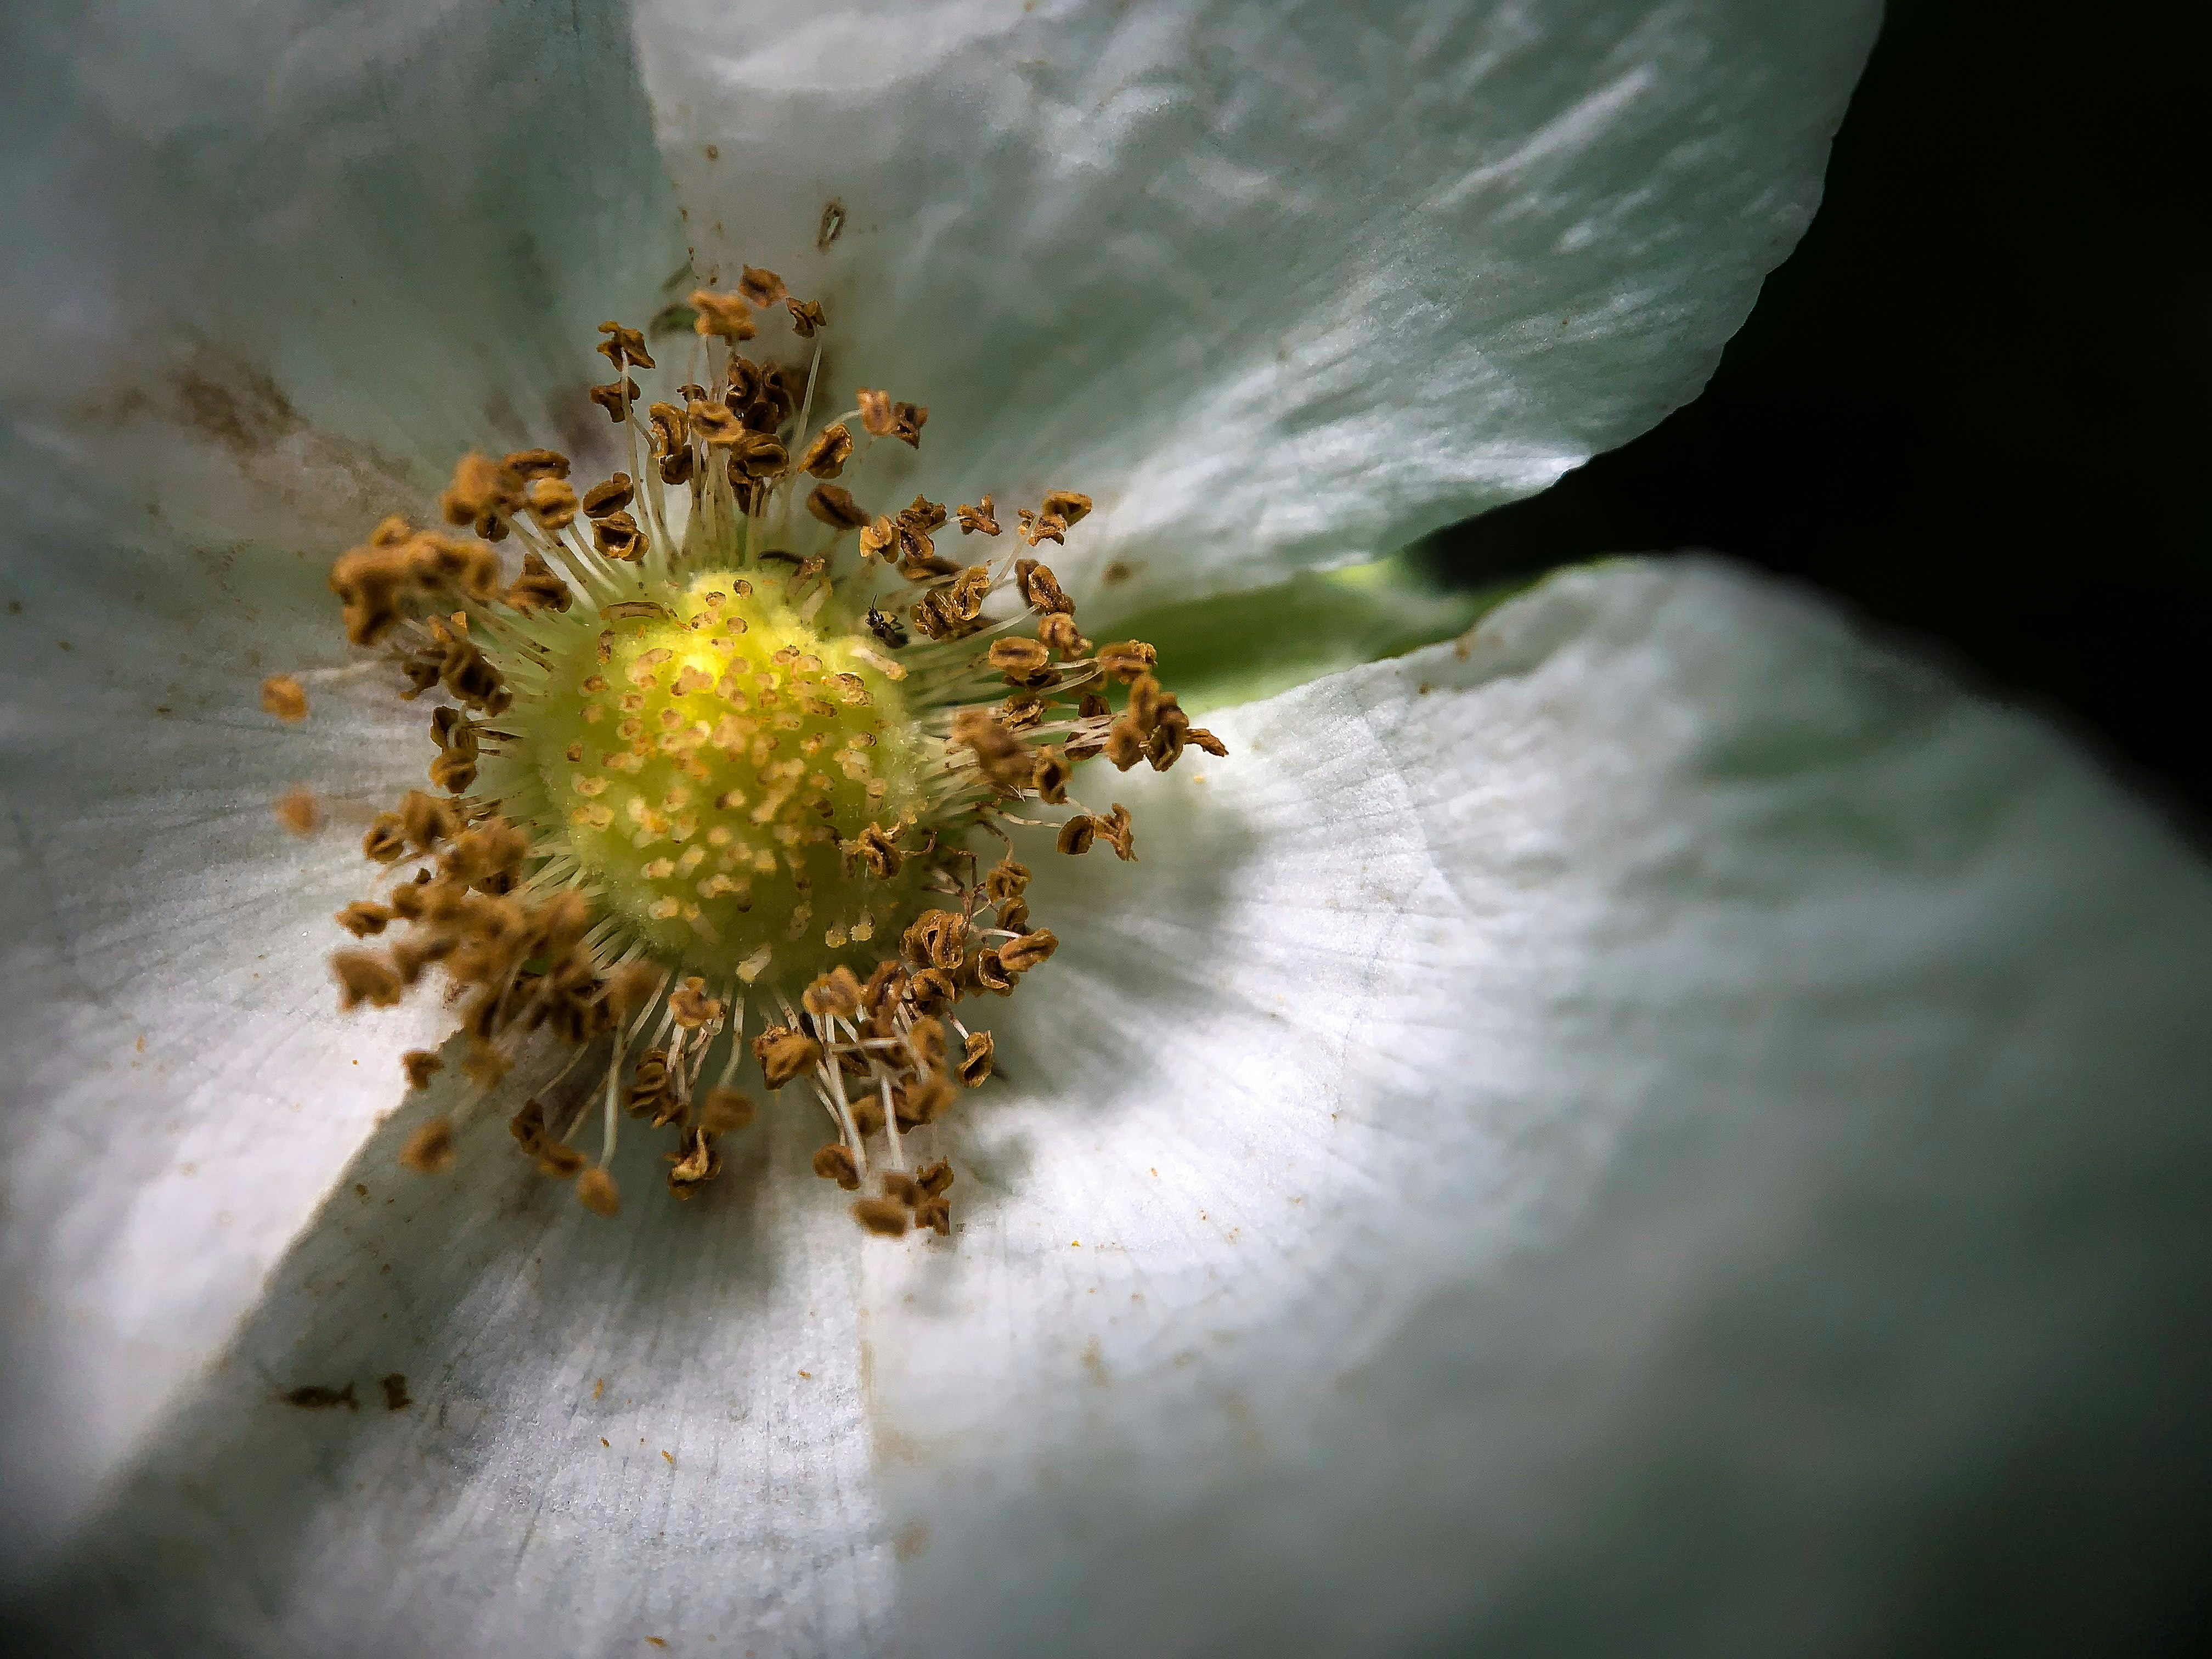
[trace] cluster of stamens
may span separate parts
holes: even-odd
[[[811,428],[826,317],[770,273],[748,267],[736,293],[695,292],[689,379],[657,401],[632,376],[658,368],[638,330],[601,325],[614,379],[589,394],[628,439],[629,467],[579,493],[568,457],[545,448],[464,459],[441,500],[442,528],[387,520],[332,569],[355,664],[264,682],[264,707],[284,720],[307,716],[305,681],[392,665],[402,699],[434,698],[428,783],[367,825],[362,850],[385,878],[336,918],[361,944],[333,957],[343,1008],[393,1006],[435,970],[460,1006],[459,1066],[480,1103],[537,1033],[574,1049],[566,1067],[509,1120],[522,1152],[603,1215],[619,1204],[609,1164],[624,1115],[674,1132],[667,1185],[685,1198],[720,1172],[717,1142],[756,1116],[741,1080],[811,1092],[835,1130],[812,1162],[872,1231],[949,1231],[951,1171],[934,1126],[993,1070],[993,1038],[960,1017],[962,1003],[1008,994],[1057,948],[1053,932],[1032,925],[1012,835],[1046,831],[1060,854],[1136,855],[1127,809],[1092,810],[1071,793],[1075,765],[1091,757],[1166,770],[1188,745],[1225,753],[1162,689],[1142,641],[1093,645],[1038,548],[1064,542],[1092,503],[1065,490],[1017,512],[1016,550],[970,564],[940,551],[939,534],[956,520],[963,541],[1002,534],[993,500],[870,513],[852,493],[874,447],[889,438],[918,449],[928,410],[862,388],[851,411]],[[738,351],[776,306],[808,351],[803,366],[752,362]],[[439,1115],[415,1133],[401,1161],[426,1174],[451,1164],[455,1117]],[[303,834],[325,822],[322,804],[295,793],[278,814]],[[445,1061],[427,1049],[404,1057],[410,1085],[422,1089]],[[599,1086],[559,1086],[604,1044]],[[601,1131],[595,1160],[571,1145],[596,1104]],[[988,867],[971,842],[998,842]]]

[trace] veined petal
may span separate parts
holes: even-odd
[[[1057,566],[1077,595],[1121,611],[1279,580],[1290,568],[1386,552],[1438,524],[1530,493],[1687,401],[1815,208],[1829,140],[1878,21],[1874,4],[1546,0],[1535,4],[1239,5],[1195,0],[988,0],[925,7],[643,0],[636,14],[642,67],[702,274],[734,282],[742,261],[770,266],[829,309],[828,385],[885,386],[933,411],[910,477],[941,494],[997,489],[1001,501],[1078,488],[1099,502]]]
[[[0,1478],[9,1490],[4,1577],[35,1569],[179,1383],[209,1361],[398,1085],[393,1056],[434,1030],[434,1014],[400,1012],[341,1031],[324,957],[343,939],[329,922],[361,826],[305,848],[286,842],[269,808],[293,781],[368,789],[403,781],[374,770],[391,725],[317,689],[307,727],[282,732],[254,706],[262,675],[343,660],[325,570],[386,510],[412,509],[470,443],[543,441],[547,401],[586,378],[592,326],[611,312],[647,309],[682,250],[622,27],[552,6],[99,7],[15,29],[0,105],[11,328],[0,345],[0,476],[11,507],[0,538],[0,707],[5,707],[6,887],[0,1018],[11,1064],[0,1249],[12,1306],[0,1406],[10,1417]],[[404,756],[405,783],[422,784],[419,726]]]
[[[457,1166],[434,1179],[402,1174],[394,1159],[418,1112],[410,1110],[370,1142],[274,1274],[260,1306],[69,1553],[12,1611],[11,1627],[41,1632],[54,1650],[359,1656],[445,1653],[595,1655],[656,1651],[859,1656],[890,1650],[894,1543],[875,1508],[858,1359],[856,1282],[866,1242],[807,1170],[816,1127],[794,1111],[726,1141],[729,1165],[702,1199],[677,1204],[661,1189],[660,1148],[633,1133],[614,1164],[624,1207],[610,1225],[517,1158],[503,1123],[487,1115],[459,1139]],[[300,1388],[321,1389],[319,1409],[287,1401]]]
[[[2004,1540],[2055,1586],[2096,1585],[2156,1551],[2160,1494],[2186,1503],[2204,1474],[2184,1433],[2207,1367],[2165,1334],[2207,1291],[2212,878],[2172,836],[2045,730],[1866,643],[1832,616],[1723,568],[1686,562],[1571,574],[1489,618],[1465,661],[1440,647],[1212,718],[1232,757],[1115,788],[1138,811],[1141,868],[1048,866],[1031,895],[1063,937],[1054,994],[1012,1007],[1000,1039],[1022,1099],[966,1120],[965,1226],[946,1246],[868,1257],[870,1370],[886,1520],[924,1543],[902,1567],[905,1650],[927,1655],[1431,1651],[1441,1642],[1522,1651],[1720,1653],[1856,1650],[1929,1608],[1929,1564],[1987,1540],[2021,1488],[2039,1519]]]

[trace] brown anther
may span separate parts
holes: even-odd
[[[855,1201],[851,1207],[855,1218],[869,1231],[880,1236],[896,1237],[903,1235],[908,1230],[909,1216],[907,1208],[895,1200],[884,1198],[864,1198]]]
[[[681,1131],[678,1152],[668,1156],[672,1165],[666,1180],[672,1194],[680,1200],[688,1199],[701,1186],[714,1178],[720,1172],[722,1159],[714,1148],[710,1133],[696,1127]]]
[[[987,896],[994,903],[1021,897],[1032,878],[1030,869],[1009,857],[1003,858],[987,872],[984,884]]]
[[[992,710],[970,707],[956,714],[951,741],[953,745],[966,748],[974,755],[976,765],[992,783],[1011,792],[1029,787],[1031,767],[1024,744],[999,722]]]
[[[1127,685],[1157,665],[1158,653],[1154,647],[1145,641],[1133,640],[1103,646],[1098,651],[1097,659],[1101,669],[1115,680]]]
[[[1081,636],[1071,616],[1054,611],[1041,618],[1036,630],[1039,641],[1059,653],[1065,661],[1087,657],[1091,648],[1091,641]]]
[[[693,434],[711,447],[728,447],[741,441],[747,430],[727,404],[694,398],[688,406],[687,416]]]
[[[699,289],[690,295],[689,302],[697,313],[694,326],[701,337],[719,337],[734,343],[753,338],[757,330],[750,319],[750,306],[738,294],[720,294]]]
[[[579,502],[574,488],[562,479],[545,476],[531,480],[526,489],[526,503],[532,517],[547,530],[556,532],[567,527],[577,515]]]
[[[748,302],[757,308],[766,308],[787,297],[788,290],[783,280],[773,270],[745,265],[742,267],[737,291]]]
[[[959,996],[958,988],[947,971],[933,967],[915,969],[908,982],[909,995],[916,1010],[922,1013],[934,1013],[951,1005]]]
[[[1028,731],[1041,724],[1048,710],[1048,704],[1035,691],[1017,690],[997,707],[1000,720],[1009,730],[1018,732]]]
[[[903,1127],[916,1127],[937,1121],[957,1099],[957,1089],[941,1073],[934,1072],[910,1084],[896,1099],[899,1119]]]
[[[948,615],[963,623],[976,621],[994,586],[988,566],[978,564],[963,569],[949,587],[942,591],[943,607]]]
[[[618,374],[629,364],[652,369],[657,366],[647,349],[644,336],[641,331],[610,320],[599,325],[599,331],[610,337],[598,344],[597,350],[609,360]]]
[[[545,1142],[546,1133],[545,1111],[542,1102],[533,1097],[528,1099],[507,1122],[510,1133],[526,1154],[535,1156]]]
[[[641,1009],[657,996],[663,978],[660,971],[644,961],[632,961],[617,969],[605,981],[603,996],[618,1016],[625,1018]]]
[[[440,682],[460,703],[495,714],[507,708],[512,700],[497,670],[484,652],[473,641],[457,639],[447,647],[440,663]]]
[[[477,769],[473,753],[448,749],[441,750],[430,764],[428,775],[434,784],[457,795],[465,792],[474,781]]]
[[[1057,805],[1066,804],[1067,785],[1072,776],[1073,769],[1063,752],[1046,745],[1036,753],[1031,786],[1046,804]]]
[[[261,684],[261,706],[265,712],[284,721],[294,722],[304,720],[309,712],[306,692],[299,681],[293,677],[279,675],[264,678]]]
[[[613,1219],[619,1212],[619,1191],[614,1180],[605,1169],[595,1167],[586,1170],[576,1179],[575,1188],[578,1200],[589,1211],[604,1218]]]
[[[371,861],[380,864],[392,864],[404,857],[406,850],[405,824],[398,814],[386,811],[376,817],[364,836],[362,846],[364,856]]]
[[[1075,606],[1061,588],[1050,568],[1036,560],[1024,559],[1016,561],[1015,572],[1018,588],[1025,601],[1038,611],[1073,616]]]
[[[842,422],[827,426],[813,439],[801,456],[799,465],[801,470],[819,479],[830,479],[840,476],[844,465],[853,452],[854,441],[848,428]]]
[[[1145,739],[1140,727],[1133,720],[1124,718],[1115,721],[1110,729],[1103,752],[1118,770],[1127,771],[1145,757]]]
[[[1000,672],[1008,684],[1019,687],[1031,687],[1048,684],[1054,678],[1048,650],[1041,642],[1032,639],[1003,638],[992,643],[988,657],[992,667]]]
[[[888,880],[898,874],[903,861],[903,855],[896,845],[898,826],[887,830],[872,823],[864,828],[853,844],[859,856],[876,878]]]
[[[1097,822],[1088,815],[1079,814],[1063,823],[1056,839],[1056,849],[1063,854],[1078,855],[1087,853],[1092,844],[1097,830]]]
[[[969,1088],[978,1087],[989,1078],[994,1068],[994,1044],[992,1035],[987,1031],[973,1031],[966,1038],[964,1055],[958,1068],[960,1081]]]
[[[1187,742],[1211,756],[1217,757],[1225,757],[1229,752],[1224,743],[1208,730],[1193,727],[1183,735]]]
[[[341,988],[341,1012],[349,1012],[364,1003],[378,1008],[396,1006],[401,1000],[404,988],[398,972],[381,956],[362,951],[342,951],[333,954],[330,963]]]
[[[371,541],[371,545],[349,550],[334,563],[328,583],[344,602],[343,615],[348,640],[356,645],[374,645],[404,617],[406,602],[412,598],[416,583],[412,562],[404,545]],[[392,518],[378,527],[380,535],[396,524],[406,533],[403,521]]]
[[[946,1050],[946,1033],[943,1023],[934,1018],[922,1017],[914,1021],[906,1034],[906,1043],[917,1072],[927,1073],[941,1068]]]
[[[295,787],[277,799],[272,810],[278,821],[288,832],[303,838],[316,834],[325,820],[320,800],[309,790],[302,787]]]
[[[885,1171],[880,1177],[884,1197],[910,1209],[923,1194],[918,1183],[913,1176],[902,1171]]]
[[[732,483],[738,483],[741,477],[756,479],[769,477],[784,470],[788,459],[787,451],[781,441],[767,432],[746,428],[729,446],[728,468]]]
[[[992,495],[986,495],[981,497],[978,505],[972,507],[963,503],[957,507],[957,515],[963,535],[979,532],[990,536],[1000,534],[1000,527],[994,515],[994,504]]]
[[[549,567],[541,555],[532,550],[525,555],[522,574],[508,590],[505,599],[509,607],[526,613],[539,610],[566,612],[573,603],[574,594],[564,580]]]
[[[479,1046],[471,1049],[461,1061],[460,1068],[464,1074],[481,1090],[488,1091],[496,1086],[511,1069],[511,1062],[496,1049],[487,1046]],[[497,1009],[498,998],[489,996],[480,1005],[488,1015]]]
[[[1153,729],[1145,741],[1145,756],[1156,771],[1168,771],[1181,756],[1189,727],[1188,718],[1171,701],[1160,709]]]
[[[427,1088],[432,1078],[443,1068],[443,1060],[434,1051],[421,1049],[405,1051],[401,1057],[402,1066],[410,1088],[417,1091]]]
[[[398,1157],[402,1167],[420,1175],[437,1175],[451,1168],[456,1159],[452,1122],[441,1115],[427,1120],[411,1134]]]
[[[895,515],[898,523],[911,532],[925,534],[942,527],[948,518],[943,504],[931,501],[918,493],[910,504]]]
[[[971,965],[974,983],[982,989],[1000,995],[1012,994],[1018,975],[1005,964],[999,951],[987,948],[977,954]]]
[[[906,929],[902,940],[902,953],[905,960],[917,967],[932,967],[949,972],[961,965],[969,927],[965,917],[957,912],[935,908],[927,911]]]
[[[541,478],[564,479],[569,476],[572,465],[568,457],[550,448],[538,447],[513,452],[503,458],[503,465],[527,482]]]
[[[635,489],[632,479],[626,472],[617,472],[612,477],[586,491],[581,499],[582,509],[587,516],[595,520],[603,518],[628,507],[635,498]]]
[[[1090,514],[1093,507],[1092,499],[1078,492],[1056,490],[1049,492],[1042,498],[1042,509],[1044,514],[1057,518],[1067,527],[1072,527]]]
[[[884,391],[860,388],[854,396],[866,429],[875,437],[895,436],[918,449],[920,433],[928,416],[928,408],[904,402],[894,403]]]
[[[1124,861],[1135,861],[1133,831],[1129,812],[1121,804],[1115,803],[1111,805],[1111,817],[1093,818],[1098,835],[1109,842],[1119,859]]]
[[[1015,973],[1027,972],[1048,959],[1056,950],[1058,942],[1055,935],[1048,929],[1037,929],[1000,945],[999,953],[1006,968]]]
[[[871,559],[885,556],[896,541],[896,527],[888,516],[879,516],[869,523],[860,527],[859,548],[864,559]]]
[[[747,1127],[754,1120],[757,1108],[750,1097],[728,1085],[716,1085],[708,1090],[698,1106],[699,1127],[714,1134],[732,1133]]]
[[[622,561],[635,561],[642,558],[648,544],[648,538],[629,514],[617,511],[593,522],[594,546],[608,557]]]
[[[538,1171],[550,1177],[565,1179],[576,1174],[587,1162],[584,1155],[564,1143],[547,1138],[540,1141],[536,1150]]]
[[[846,1191],[856,1190],[860,1185],[860,1177],[851,1151],[841,1141],[823,1146],[811,1158],[811,1169],[818,1177],[834,1181]]]
[[[687,977],[680,988],[671,994],[669,1003],[675,1024],[684,1030],[696,1030],[720,1018],[724,1010],[724,1003],[706,994],[706,981],[702,976]]]
[[[904,970],[896,960],[886,959],[879,962],[863,988],[863,1003],[872,1014],[879,1014],[896,1003],[902,994],[904,983]]]
[[[399,815],[408,842],[416,850],[427,854],[453,836],[460,827],[459,817],[448,803],[419,791],[410,791],[401,802]]]
[[[773,1027],[753,1040],[750,1050],[762,1070],[767,1088],[776,1090],[813,1068],[822,1060],[822,1044],[804,1033],[784,1027]]]
[[[336,913],[335,921],[355,938],[363,938],[380,933],[393,918],[395,913],[387,906],[367,901],[355,901]]]
[[[794,332],[801,338],[812,338],[819,330],[826,327],[826,318],[819,301],[802,301],[794,298],[787,300],[786,304],[792,318]]]
[[[1003,902],[999,906],[998,925],[1001,927],[1018,933],[1026,927],[1030,912],[1026,899],[1013,899]]]
[[[613,423],[621,423],[628,418],[628,410],[642,394],[641,390],[635,381],[624,378],[603,385],[596,385],[588,389],[588,399],[605,410]]]
[[[1038,514],[1024,508],[1018,510],[1020,522],[1016,533],[1024,543],[1033,548],[1047,539],[1063,545],[1067,525],[1055,515]]]
[[[806,987],[800,1000],[805,1011],[818,1020],[828,1018],[854,1020],[861,1011],[861,985],[848,966],[839,965]]]
[[[653,454],[665,458],[687,449],[689,439],[688,418],[684,410],[666,402],[655,402],[648,407],[648,415]]]
[[[524,501],[524,478],[515,470],[479,453],[470,453],[457,464],[452,483],[441,495],[441,509],[446,523],[457,526],[471,526],[488,515],[496,515],[520,509]]]

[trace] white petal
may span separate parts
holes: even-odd
[[[20,31],[11,66],[35,95],[9,104],[0,200],[14,228],[6,258],[16,324],[0,351],[10,416],[51,447],[55,465],[82,464],[159,500],[167,519],[225,538],[356,530],[365,512],[415,509],[467,447],[544,442],[558,435],[601,361],[590,351],[599,319],[647,312],[684,253],[621,21],[533,7],[461,8],[426,0],[361,10],[296,0],[256,7],[193,0],[155,9],[112,4]],[[64,472],[42,493],[78,488]]]
[[[592,326],[622,301],[650,305],[668,268],[667,203],[622,27],[425,4],[356,14],[198,5],[115,9],[17,33],[10,70],[38,95],[7,102],[7,283],[16,322],[0,347],[9,427],[0,437],[0,645],[7,809],[0,1024],[10,1063],[0,1247],[12,1312],[0,1387],[0,1483],[16,1496],[0,1526],[0,1578],[35,1568],[180,1382],[207,1362],[399,1084],[392,1057],[443,1024],[430,1007],[339,1024],[325,957],[343,940],[329,917],[361,879],[359,815],[310,848],[287,842],[269,807],[295,781],[376,801],[423,781],[423,718],[316,687],[309,725],[282,731],[256,707],[261,676],[343,659],[327,563],[388,509],[419,510],[459,449],[491,434],[541,441],[546,398],[590,375]]]
[[[823,1129],[793,1101],[725,1145],[726,1168],[700,1197],[678,1204],[660,1189],[665,1137],[632,1132],[615,1164],[625,1199],[619,1218],[600,1221],[521,1159],[495,1116],[463,1137],[459,1166],[436,1179],[404,1175],[393,1162],[413,1113],[372,1142],[272,1279],[264,1304],[69,1555],[15,1611],[17,1624],[49,1633],[52,1650],[334,1655],[647,1653],[653,1636],[678,1653],[860,1656],[890,1645],[893,1540],[873,1505],[856,1329],[860,1238],[836,1192],[806,1170]],[[302,1409],[283,1398],[300,1387],[350,1388],[357,1408]]]
[[[1879,18],[1873,3],[1455,3],[1255,6],[1181,0],[982,0],[925,7],[644,0],[637,13],[641,64],[702,272],[733,281],[741,259],[772,267],[830,311],[828,380],[842,409],[855,385],[884,386],[933,410],[916,464],[872,462],[873,506],[919,483],[936,495],[1032,503],[1050,487],[1086,490],[1100,507],[1056,565],[1080,599],[1118,562],[1133,574],[1103,599],[1116,609],[1278,580],[1290,567],[1386,551],[1451,519],[1532,493],[1689,399],[1815,207],[1828,143]],[[842,231],[817,251],[832,202]]]
[[[2166,1334],[2205,1294],[2212,878],[2177,840],[2045,730],[1869,645],[1812,605],[1720,568],[1689,563],[1573,574],[1496,614],[1466,661],[1441,647],[1215,718],[1233,756],[1084,789],[1133,805],[1141,865],[1048,865],[1031,896],[1066,943],[1002,1017],[1013,1097],[969,1109],[951,1242],[868,1257],[874,1425],[887,1518],[927,1544],[902,1570],[902,1628],[918,1655],[1524,1650],[1715,1654],[1854,1650],[1944,1594],[1926,1576],[2025,1490],[2057,1583],[2100,1583],[2203,1479],[2201,1455],[2166,1455],[2211,1377]]]

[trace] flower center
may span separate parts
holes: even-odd
[[[571,632],[547,664],[546,684],[526,719],[514,719],[523,764],[532,769],[584,882],[629,923],[653,954],[750,985],[773,963],[800,981],[810,981],[896,923],[910,902],[918,869],[886,881],[846,852],[868,829],[895,842],[928,813],[921,741],[898,685],[883,673],[879,653],[851,635],[819,632],[780,599],[781,584],[715,570],[668,592],[652,612]]]
[[[460,1064],[479,1107],[532,1040],[574,1049],[562,1073],[508,1123],[524,1152],[603,1215],[618,1207],[610,1164],[624,1115],[676,1133],[667,1184],[687,1198],[720,1172],[719,1139],[743,1129],[757,1109],[738,1080],[810,1095],[832,1128],[812,1167],[859,1197],[853,1212],[871,1231],[949,1231],[951,1164],[934,1144],[938,1123],[962,1091],[990,1077],[994,1043],[958,1012],[969,999],[1006,995],[1054,952],[1056,936],[1032,924],[1017,835],[1072,856],[1103,843],[1134,860],[1129,813],[1092,810],[1072,794],[1074,766],[1091,757],[1166,770],[1188,744],[1225,753],[1159,686],[1146,643],[1092,644],[1049,568],[1014,550],[968,565],[938,550],[947,509],[921,495],[896,513],[869,514],[848,487],[886,439],[917,451],[928,410],[862,388],[851,411],[811,428],[823,307],[790,297],[774,274],[748,268],[737,294],[695,293],[688,377],[659,402],[631,376],[657,368],[637,330],[602,325],[616,379],[590,393],[623,434],[629,466],[578,494],[568,458],[546,448],[462,460],[440,507],[471,538],[388,520],[332,569],[350,643],[380,656],[264,683],[264,708],[287,722],[307,717],[306,682],[396,669],[404,698],[432,697],[430,782],[368,824],[362,848],[386,884],[337,916],[363,945],[332,957],[344,1007],[390,1006],[434,974],[461,1000]],[[1091,500],[1061,490],[1018,513],[1022,545],[1062,544]],[[757,333],[753,310],[781,302],[803,363],[755,362],[736,349]],[[426,1173],[451,1163],[453,1120],[437,1116],[417,1130],[401,1161]],[[956,509],[961,539],[1002,534],[988,495]],[[312,835],[330,815],[297,791],[277,811],[295,832]],[[422,1050],[403,1057],[410,1085],[423,1088],[445,1057]],[[560,1093],[560,1081],[597,1054],[604,1081]],[[600,1123],[596,1163],[570,1144],[592,1117]]]

